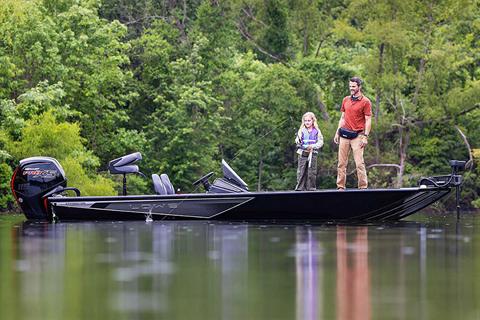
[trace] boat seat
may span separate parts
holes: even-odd
[[[160,177],[161,181],[165,187],[167,192],[167,194],[175,194],[175,191],[173,186],[167,174],[161,174]]]
[[[152,179],[154,187],[155,192],[160,195],[165,195],[167,194],[167,190],[165,186],[161,180],[160,176],[157,174],[152,174]]]
[[[108,169],[111,174],[120,174],[139,173],[139,167],[135,163],[143,159],[139,152],[129,154],[115,159],[110,161],[108,165]]]
[[[139,173],[139,167],[136,165],[124,165],[126,166],[115,167],[109,168],[110,173],[113,174],[122,174],[135,173]]]

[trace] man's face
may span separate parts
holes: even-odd
[[[358,94],[360,90],[360,88],[356,82],[349,82],[349,87],[351,95],[355,95],[354,96]]]

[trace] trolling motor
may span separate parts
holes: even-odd
[[[126,175],[132,173],[139,174],[144,177],[146,176],[143,173],[139,171],[139,167],[135,163],[142,160],[142,156],[140,152],[134,152],[136,153],[129,154],[115,159],[110,161],[108,165],[108,169],[111,174],[123,174],[123,195],[127,195],[127,184]]]
[[[17,168],[15,169],[11,179],[11,187],[13,195],[22,210],[28,219],[45,219],[49,216],[48,197],[58,195],[67,190],[74,190],[79,197],[80,191],[75,188],[67,188],[67,181],[64,170],[60,164],[56,159],[48,157],[32,157],[21,160]]]
[[[456,202],[457,218],[459,218],[460,210],[460,190],[463,179],[462,175],[458,173],[465,170],[466,161],[454,160],[450,160],[449,163],[452,169],[451,175],[436,176],[427,178],[422,178],[419,182],[420,187],[424,186],[427,187],[435,187],[439,188],[446,187],[448,188],[455,187],[456,191]]]
[[[455,180],[454,185],[456,189],[456,200],[457,218],[458,220],[460,213],[460,191],[461,185],[463,181],[463,177],[457,173],[460,171],[464,171],[465,169],[466,161],[451,160],[450,163],[451,168],[452,166],[452,174],[451,174],[454,180]]]

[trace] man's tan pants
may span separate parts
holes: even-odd
[[[337,179],[337,188],[341,189],[345,189],[346,181],[346,175],[348,160],[349,153],[351,148],[353,151],[354,160],[356,165],[357,176],[358,180],[358,189],[365,189],[368,187],[368,183],[366,169],[363,156],[364,148],[361,147],[361,135],[356,138],[351,140],[340,137],[338,156]]]

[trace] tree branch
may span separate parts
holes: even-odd
[[[160,19],[167,21],[167,18],[164,16],[151,15],[149,16],[141,17],[137,19],[134,20],[122,21],[123,24],[128,25],[136,24],[142,22],[143,20]]]
[[[473,152],[471,147],[467,139],[467,138],[460,128],[456,125],[455,126],[455,127],[461,136],[468,150],[469,155],[469,159],[465,165],[465,168],[469,168],[471,170],[473,166]]]
[[[401,169],[399,164],[387,164],[379,163],[381,164],[376,163],[378,164],[372,164],[367,166],[366,168],[368,169],[376,167],[390,168],[394,168],[398,171],[397,172]],[[354,169],[347,174],[349,175],[355,173],[356,169]]]
[[[251,9],[249,6],[247,11],[246,7],[242,8],[242,12],[249,18],[265,27],[267,27],[267,23],[266,25],[263,21],[259,20],[252,14]]]
[[[433,119],[428,121],[422,120],[413,121],[412,124],[416,126],[421,126],[427,124],[441,122],[443,122],[451,118],[449,116],[445,116],[439,119]],[[480,103],[478,103],[467,109],[463,110],[457,114],[456,115],[457,117],[460,116],[464,115],[478,108],[480,108]]]
[[[270,53],[265,49],[260,46],[260,45],[256,43],[252,36],[247,31],[245,26],[242,21],[238,21],[237,28],[240,32],[243,37],[250,42],[262,53],[279,62],[287,66],[291,66],[283,60],[281,58]]]

